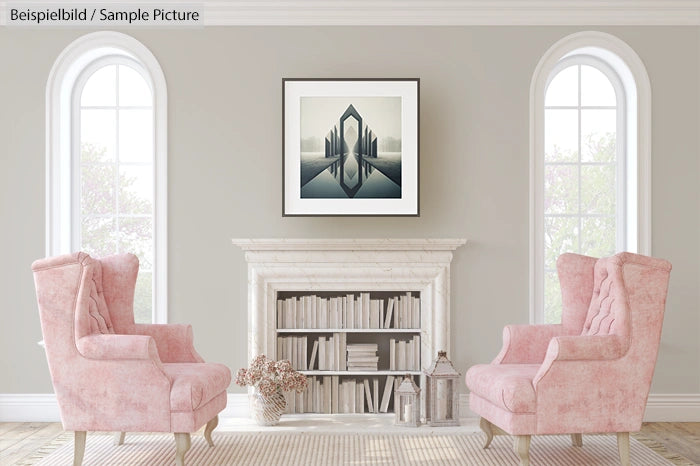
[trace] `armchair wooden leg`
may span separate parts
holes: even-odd
[[[574,434],[571,434],[572,445],[576,447],[581,447],[583,446],[582,439],[582,434],[578,433]]]
[[[125,436],[126,432],[118,432],[115,434],[114,443],[114,444],[118,446],[123,445],[125,440]]]
[[[176,466],[185,466],[184,457],[186,453],[190,448],[191,444],[191,438],[189,433],[174,433],[175,440],[176,444]]]
[[[620,458],[620,462],[621,466],[631,466],[630,455],[630,451],[629,432],[617,432],[617,441],[619,454]]]
[[[494,435],[492,425],[489,421],[482,417],[480,419],[480,426],[481,430],[485,433],[486,437],[483,447],[484,449],[488,448],[492,440]]]
[[[205,428],[204,435],[205,438],[210,447],[214,447],[214,444],[211,437],[212,431],[217,427],[218,423],[218,415],[217,415],[208,422]]]
[[[83,460],[86,441],[86,431],[74,431],[74,457],[73,466],[81,466]]]
[[[529,450],[531,435],[520,435],[516,437],[514,443],[514,448],[520,459],[520,466],[529,466]]]

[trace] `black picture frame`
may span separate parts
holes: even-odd
[[[420,217],[419,145],[420,78],[282,78],[282,213],[283,217],[300,216],[391,216]],[[349,148],[345,137],[353,143]]]

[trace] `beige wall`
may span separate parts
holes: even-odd
[[[169,231],[170,321],[193,323],[197,347],[207,359],[223,362],[235,369],[246,364],[246,266],[242,252],[229,243],[232,237],[464,237],[471,241],[455,254],[452,271],[452,359],[463,374],[472,363],[489,361],[499,350],[503,324],[528,322],[529,186],[529,84],[534,69],[542,54],[558,39],[581,28],[560,27],[274,28],[211,28],[184,30],[128,30],[154,52],[166,76],[169,93]],[[421,77],[421,218],[281,218],[281,81],[282,77]],[[699,239],[698,90],[698,28],[689,27],[621,27],[597,29],[615,34],[635,49],[647,67],[653,94],[653,253],[674,263],[660,356],[653,387],[655,393],[700,393],[700,322],[698,309]],[[87,30],[37,30],[0,28],[0,210],[3,265],[0,269],[0,393],[42,393],[51,391],[47,365],[36,341],[41,338],[30,267],[31,261],[44,255],[45,85],[52,63],[64,47]]]

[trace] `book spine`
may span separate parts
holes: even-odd
[[[285,328],[284,319],[284,308],[283,301],[279,299],[278,299],[276,303],[277,305],[277,328]]]
[[[379,381],[377,378],[373,378],[373,397],[375,401],[374,406],[374,414],[379,413],[379,402],[378,404],[379,396]]]
[[[369,381],[368,379],[364,379],[363,383],[365,391],[365,395],[367,403],[369,413],[373,413],[374,411],[373,405],[373,401],[370,388]]]
[[[355,300],[353,294],[347,294],[347,319],[346,323],[348,328],[355,328]]]
[[[414,297],[413,300],[413,313],[412,320],[414,329],[415,328],[421,328],[420,313],[420,298],[418,297]]]
[[[389,342],[390,350],[389,366],[391,371],[397,370],[396,363],[396,340],[392,337]]]
[[[334,414],[339,412],[339,401],[338,397],[339,389],[339,376],[331,376],[332,389],[331,390],[331,413]]]
[[[414,365],[413,370],[421,370],[420,351],[420,338],[418,335],[414,335],[413,339],[414,359]]]
[[[380,299],[379,302],[379,327],[380,329],[384,328],[385,313],[384,304],[384,299]]]
[[[328,370],[327,360],[327,356],[326,351],[327,353],[326,337],[322,335],[319,339],[319,370]]]

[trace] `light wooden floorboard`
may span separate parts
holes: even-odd
[[[33,455],[36,450],[52,441],[64,432],[60,423],[18,423],[0,423],[0,466],[7,466],[15,464]],[[700,464],[700,422],[694,423],[644,423],[641,432],[634,435],[637,437],[641,436],[663,445],[668,452],[681,456],[687,459],[690,464]],[[585,434],[583,440],[585,446]]]
[[[6,423],[0,423],[0,457],[0,465],[12,465],[30,455],[39,448],[52,440],[63,432],[62,427],[60,423],[11,423],[16,425],[12,429],[5,430]]]
[[[644,423],[640,434],[665,446],[668,451],[684,457],[694,464],[700,464],[700,422],[694,422],[692,423]]]

